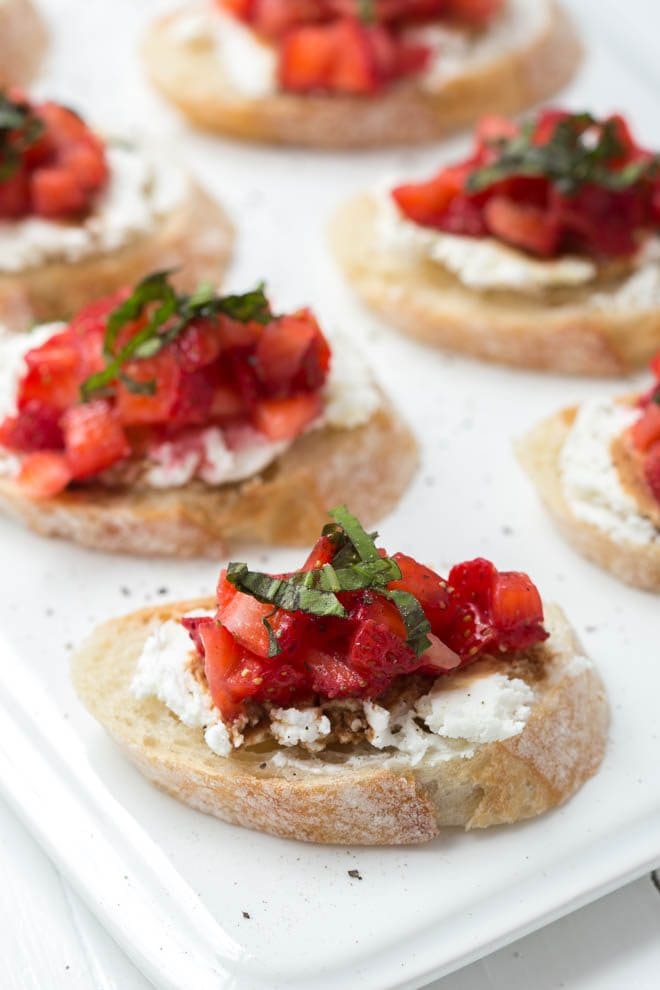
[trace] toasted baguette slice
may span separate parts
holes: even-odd
[[[357,513],[371,523],[389,512],[397,503],[417,467],[417,446],[411,433],[390,407],[383,404],[365,424],[352,429],[320,428],[302,436],[264,472],[244,482],[213,488],[198,481],[181,488],[150,490],[114,490],[91,486],[74,488],[50,499],[34,500],[26,498],[13,481],[0,477],[0,507],[42,535],[66,538],[92,548],[134,554],[219,558],[230,544],[243,540],[304,546],[313,543],[326,518],[328,508],[346,498]]]
[[[355,97],[340,95],[302,95],[280,92],[260,98],[248,98],[233,89],[212,44],[184,47],[176,39],[176,24],[199,7],[192,4],[153,23],[142,49],[152,81],[189,119],[202,128],[246,139],[318,147],[366,147],[387,144],[404,144],[434,140],[472,123],[481,113],[494,112],[513,114],[552,95],[570,79],[580,59],[580,48],[569,20],[554,0],[533,0],[542,10],[539,14],[539,28],[520,40],[520,44],[466,69],[463,73],[447,79],[438,90],[430,93],[411,81],[400,84],[375,97]]]
[[[32,79],[38,69],[47,45],[47,35],[46,28],[30,0],[4,0],[0,5],[0,86],[6,86],[10,84],[24,84]]]
[[[198,186],[192,183],[189,195],[162,221],[153,235],[139,235],[130,243],[114,251],[96,254],[76,262],[66,260],[51,262],[15,273],[0,273],[0,322],[9,329],[24,330],[34,324],[67,318],[88,303],[137,280],[153,271],[181,267],[171,280],[179,289],[191,291],[203,280],[218,283],[230,257],[233,234],[232,225],[218,203]]]
[[[395,327],[429,344],[494,362],[521,367],[599,376],[619,375],[644,365],[660,346],[660,308],[602,307],[593,304],[595,292],[614,291],[626,275],[620,274],[594,288],[589,286],[557,290],[535,297],[504,291],[479,292],[465,287],[458,278],[436,262],[408,258],[381,245],[378,230],[378,205],[373,196],[363,195],[348,201],[332,220],[330,236],[337,261],[362,300]]]
[[[660,538],[654,543],[643,545],[616,540],[605,531],[576,517],[563,495],[560,476],[560,454],[576,416],[577,407],[570,407],[539,423],[515,445],[518,458],[533,482],[545,506],[562,535],[577,551],[631,585],[653,591],[660,591]]]
[[[433,839],[445,825],[482,828],[535,816],[567,800],[598,768],[605,749],[609,710],[600,676],[580,654],[579,645],[561,610],[551,605],[545,612],[551,638],[526,659],[515,660],[514,676],[524,678],[536,692],[532,712],[522,733],[505,741],[475,745],[474,755],[436,762],[426,757],[414,767],[406,755],[383,752],[326,757],[323,753],[287,763],[270,759],[280,748],[219,758],[205,744],[202,731],[186,727],[157,699],[136,700],[129,687],[141,649],[154,624],[178,617],[194,607],[213,607],[213,602],[199,601],[149,608],[109,622],[97,629],[74,657],[72,672],[76,691],[93,716],[99,720],[138,768],[161,788],[187,804],[226,821],[289,838],[315,842],[377,845],[415,843]],[[508,660],[496,661],[503,673],[510,669]]]

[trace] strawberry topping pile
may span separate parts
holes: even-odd
[[[327,92],[361,95],[376,94],[395,80],[416,74],[425,68],[431,56],[428,46],[406,38],[405,29],[423,23],[454,21],[472,28],[485,27],[503,7],[505,0],[218,0],[220,6],[247,24],[279,49],[279,83],[282,89],[298,93]]]
[[[631,428],[631,437],[634,447],[641,454],[645,479],[649,489],[660,504],[660,353],[651,362],[651,368],[655,377],[655,382],[651,388],[640,400],[641,415]]]
[[[503,118],[485,117],[477,127],[475,149],[467,161],[445,168],[430,181],[399,186],[391,193],[402,214],[415,223],[452,234],[471,237],[493,237],[517,249],[542,258],[553,258],[565,253],[584,253],[602,259],[630,256],[660,224],[660,159],[635,143],[625,119],[617,115],[598,120],[586,113],[574,114],[550,108],[539,113],[534,121],[518,124]]]
[[[29,103],[19,91],[12,90],[7,93],[0,91],[0,219],[17,219],[32,215],[54,220],[79,219],[91,210],[95,198],[108,182],[109,174],[103,143],[72,110],[53,102]]]
[[[287,707],[340,698],[377,699],[397,678],[415,673],[435,678],[489,654],[526,649],[547,639],[539,592],[525,573],[499,572],[491,562],[480,558],[454,566],[446,580],[405,554],[386,555],[344,506],[330,512],[335,522],[326,527],[301,570],[281,577],[249,571],[245,564],[233,563],[221,572],[217,592],[218,609],[214,617],[181,619],[202,658],[212,699],[226,722],[243,714],[247,700]]]
[[[184,453],[196,450],[202,426],[218,425],[230,450],[245,436],[246,427],[268,441],[291,441],[323,412],[322,390],[329,370],[330,349],[315,319],[308,310],[275,317],[261,288],[244,295],[223,297],[204,287],[188,297],[175,291],[165,272],[144,279],[131,293],[124,291],[85,307],[65,328],[27,353],[16,399],[16,412],[0,422],[0,445],[21,457],[18,482],[30,497],[50,498],[75,481],[85,481],[131,458],[143,458],[154,444],[175,442]]]

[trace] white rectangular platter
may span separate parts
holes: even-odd
[[[325,227],[332,210],[344,197],[391,174],[423,174],[466,149],[465,138],[427,149],[350,155],[245,147],[192,133],[156,98],[143,79],[136,46],[150,18],[164,7],[156,0],[49,0],[44,4],[53,28],[53,52],[41,90],[78,106],[102,125],[141,127],[165,135],[164,154],[176,153],[231,210],[240,232],[230,288],[248,287],[265,277],[277,307],[311,303],[329,327],[343,331],[367,356],[420,437],[424,464],[399,509],[379,527],[388,548],[408,551],[439,568],[482,553],[504,568],[529,570],[547,599],[562,603],[607,681],[613,716],[609,750],[601,773],[561,810],[517,827],[470,834],[451,832],[424,847],[388,849],[314,847],[251,833],[198,814],[158,792],[126,763],[75,698],[66,676],[70,651],[98,621],[146,603],[210,593],[220,563],[143,560],[106,556],[38,538],[1,519],[0,786],[84,898],[155,986],[172,990],[400,990],[416,988],[630,879],[660,861],[660,746],[657,725],[660,661],[657,597],[628,589],[582,560],[556,538],[512,454],[512,440],[536,419],[563,405],[622,385],[510,371],[432,352],[396,335],[363,312],[342,283],[325,246]],[[647,144],[660,145],[655,93],[638,69],[608,42],[595,2],[578,5],[593,48],[566,99],[573,108],[624,109]],[[233,556],[281,571],[301,557],[291,551],[243,548]]]

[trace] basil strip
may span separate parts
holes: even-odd
[[[379,592],[395,604],[406,628],[407,638],[407,644],[418,657],[422,654],[432,645],[427,635],[431,630],[431,625],[417,599],[412,593],[406,591],[385,589]]]
[[[329,514],[341,527],[357,552],[361,560],[368,561],[381,558],[379,554],[374,541],[378,534],[371,536],[366,532],[356,517],[351,514],[345,505],[342,505],[330,510]]]
[[[11,100],[5,91],[0,90],[0,182],[11,177],[20,164],[20,154],[36,142],[44,130],[44,123],[33,111],[28,102]]]
[[[346,617],[346,611],[334,593],[308,587],[303,583],[305,574],[301,574],[299,579],[275,578],[268,574],[250,571],[245,563],[230,563],[228,567],[226,577],[238,590],[251,595],[262,603],[271,604],[286,611],[299,611],[318,616],[331,616]]]

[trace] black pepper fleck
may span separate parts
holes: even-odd
[[[250,920],[251,917],[248,911],[242,911],[242,914],[243,918]]]
[[[350,877],[354,879],[361,880],[363,879],[358,869],[352,869],[347,871],[349,876]]]

